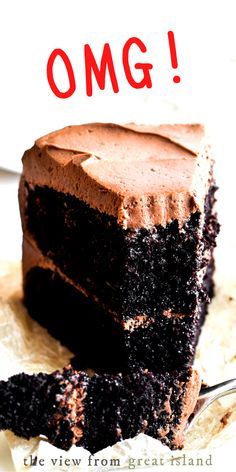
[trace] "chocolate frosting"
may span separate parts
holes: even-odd
[[[51,187],[56,190],[74,195],[94,208],[116,217],[119,224],[126,228],[150,227],[158,224],[165,225],[175,219],[182,225],[193,211],[203,212],[204,200],[208,186],[211,163],[208,153],[203,126],[198,124],[149,126],[131,124],[122,126],[114,124],[93,123],[77,126],[70,126],[51,133],[37,140],[32,148],[24,153],[23,160],[23,175],[30,184]]]
[[[201,387],[201,379],[199,373],[195,370],[191,368],[191,373],[190,377],[185,386],[185,391],[182,402],[182,412],[178,426],[177,426],[173,440],[177,449],[183,445],[185,431],[188,425],[188,421],[195,408],[198,397]]]

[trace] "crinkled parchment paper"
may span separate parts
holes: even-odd
[[[236,395],[231,395],[214,403],[202,416],[197,423],[187,435],[185,447],[182,451],[172,452],[158,441],[143,434],[133,439],[124,441],[97,453],[89,460],[90,453],[82,448],[73,447],[67,452],[61,451],[51,445],[43,438],[37,438],[29,441],[18,438],[9,432],[5,433],[9,445],[16,470],[51,471],[75,471],[135,470],[151,470],[148,466],[155,465],[152,470],[175,470],[175,467],[187,470],[220,470],[225,464],[234,464],[234,449],[236,445]],[[29,317],[21,302],[21,273],[19,264],[0,263],[0,379],[6,379],[15,373],[23,371],[30,373],[42,371],[49,372],[62,367],[69,361],[71,354],[55,340],[41,327]],[[236,284],[228,267],[224,270],[226,257],[232,257],[232,248],[222,253],[218,250],[217,259],[222,269],[216,273],[216,296],[213,301],[201,336],[196,358],[196,366],[200,372],[204,381],[211,385],[236,376]],[[43,459],[43,466],[37,465],[29,467],[29,455]],[[178,460],[172,457],[180,458],[181,468],[178,464]],[[236,246],[233,251],[236,255]]]

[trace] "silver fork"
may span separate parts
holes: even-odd
[[[233,379],[226,381],[213,386],[201,389],[194,412],[191,418],[187,427],[188,431],[198,419],[200,415],[204,412],[207,407],[211,405],[214,401],[222,397],[236,392],[236,379]]]

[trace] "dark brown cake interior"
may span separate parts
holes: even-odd
[[[199,212],[192,214],[180,232],[176,220],[164,227],[159,226],[148,229],[125,230],[117,224],[116,219],[91,208],[86,204],[72,196],[59,193],[52,189],[36,187],[32,189],[26,184],[27,198],[26,214],[28,231],[32,235],[45,256],[49,257],[61,270],[66,275],[87,290],[91,297],[97,296],[100,303],[120,318],[126,320],[141,314],[152,316],[165,310],[170,310],[177,314],[191,314],[198,302],[207,298],[208,290],[201,286],[196,275],[199,269],[211,263],[211,260],[202,259],[207,246],[213,249],[218,228],[212,209],[216,187],[211,186],[205,205],[205,226],[203,236],[199,242]]]
[[[63,273],[86,288],[88,296],[61,278],[59,274],[48,269],[36,267],[27,272],[24,284],[25,302],[32,316],[79,356],[74,365],[80,368],[91,367],[97,369],[121,371],[140,366],[155,371],[181,369],[192,364],[200,329],[205,317],[209,298],[212,294],[213,249],[218,228],[216,218],[212,212],[214,201],[215,186],[211,187],[205,203],[205,224],[203,234],[199,237],[199,213],[193,213],[180,232],[176,220],[164,228],[160,226],[150,229],[124,230],[116,223],[115,218],[102,214],[75,198],[47,188],[31,188],[27,185],[26,223],[29,234],[33,236],[43,253],[59,267]],[[132,329],[123,323],[145,313],[145,323]],[[203,281],[199,281],[198,270],[204,268],[206,273]]]

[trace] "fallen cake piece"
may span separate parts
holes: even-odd
[[[36,375],[19,374],[12,377],[7,381],[0,381],[0,430],[10,430],[17,435],[28,439],[44,434],[52,444],[62,449],[68,450],[73,444],[84,447],[93,453],[124,439],[131,438],[142,432],[160,440],[174,450],[183,447],[184,432],[189,418],[195,407],[201,384],[198,373],[190,369],[179,373],[175,372],[155,375],[151,372],[139,370],[126,375],[118,374],[95,374],[90,377],[84,372],[75,371],[69,366],[62,371],[57,371],[52,374],[40,373]]]
[[[23,158],[23,172],[20,188],[20,201],[24,239],[23,262],[24,284],[24,300],[30,314],[73,351],[81,361],[77,368],[89,367],[120,372],[141,366],[155,372],[179,369],[192,365],[198,337],[212,292],[212,276],[214,267],[213,252],[218,225],[214,209],[216,189],[213,174],[213,161],[202,125],[164,125],[156,127],[92,123],[85,125],[68,127],[39,139]]]

